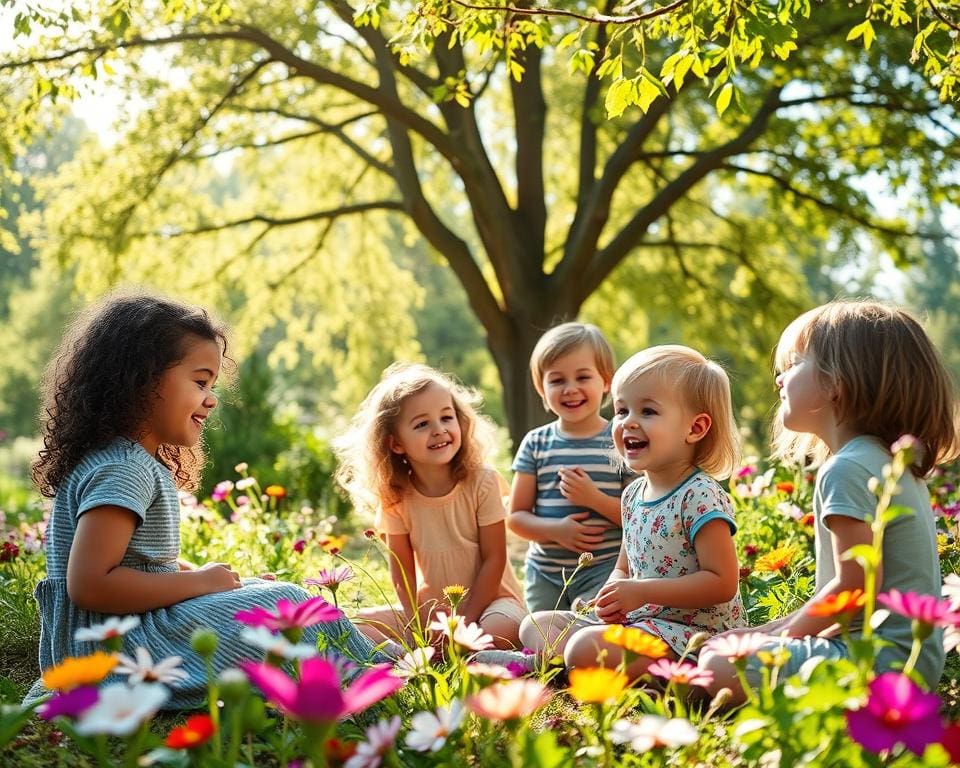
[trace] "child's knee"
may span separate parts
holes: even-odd
[[[499,649],[514,649],[519,641],[519,634],[520,624],[516,620],[502,614],[493,614],[483,619],[480,623],[481,628],[493,638],[494,646]]]
[[[564,649],[564,663],[567,668],[588,667],[596,667],[605,666],[601,658],[601,651],[598,634],[589,630],[582,630],[573,634],[568,641]]]

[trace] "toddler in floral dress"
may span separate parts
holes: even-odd
[[[619,666],[624,659],[624,649],[610,638],[609,625],[627,625],[665,642],[670,658],[680,657],[695,632],[717,633],[745,625],[745,613],[739,594],[738,564],[732,537],[736,530],[730,499],[718,480],[729,476],[738,456],[738,438],[732,411],[729,381],[722,367],[685,346],[668,345],[649,348],[631,357],[615,374],[612,385],[614,400],[613,438],[619,459],[640,476],[625,490],[622,499],[623,541],[617,565],[591,605],[593,613],[579,614],[568,611],[539,611],[524,621],[520,636],[526,647],[563,653],[566,667]],[[653,659],[631,652],[627,673],[633,677],[642,674]]]

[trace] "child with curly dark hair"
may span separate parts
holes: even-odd
[[[40,667],[43,671],[71,656],[83,656],[97,649],[94,641],[76,639],[75,633],[112,615],[134,614],[140,623],[123,638],[128,657],[141,646],[155,659],[182,656],[184,678],[170,681],[170,710],[202,705],[206,695],[204,663],[190,648],[191,634],[200,626],[212,627],[220,638],[213,659],[215,673],[259,654],[242,639],[235,613],[258,607],[273,610],[279,600],[301,603],[310,596],[298,586],[259,579],[241,579],[227,563],[210,563],[200,567],[179,561],[179,489],[194,489],[203,461],[201,438],[205,421],[219,401],[214,389],[227,348],[225,331],[202,310],[150,295],[114,295],[99,302],[69,330],[44,380],[43,448],[33,466],[33,479],[42,494],[54,500],[46,538],[47,576],[35,589],[41,617]],[[370,658],[374,648],[349,622],[307,627],[301,641],[316,644],[318,632],[331,633],[356,658]],[[39,680],[27,696],[29,702],[47,693]]]

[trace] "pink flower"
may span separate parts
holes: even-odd
[[[211,493],[211,499],[216,502],[224,501],[230,494],[235,486],[232,481],[227,480],[221,482],[216,485]]]
[[[327,588],[334,590],[341,584],[349,580],[353,579],[355,575],[353,569],[348,565],[327,569],[321,569],[316,578],[305,579],[304,584]]]
[[[934,626],[955,626],[960,625],[960,614],[954,611],[950,600],[943,600],[934,595],[924,594],[919,594],[912,592],[901,593],[895,589],[877,596],[877,602],[893,611],[913,620],[920,626],[915,630],[922,640],[928,637]]]
[[[756,473],[757,469],[754,465],[745,465],[739,469],[736,473],[736,477],[739,479],[744,479],[749,477]]]
[[[358,744],[355,753],[344,764],[344,768],[378,768],[384,755],[393,747],[401,725],[401,720],[399,716],[395,716],[389,720],[382,720],[366,729],[367,740]]]
[[[769,642],[767,636],[756,632],[749,632],[744,634],[728,635],[720,635],[711,639],[704,645],[704,649],[732,661],[750,656]]]
[[[940,699],[936,694],[924,692],[905,675],[895,672],[887,672],[874,679],[869,686],[869,697],[865,706],[858,710],[846,712],[848,731],[850,737],[866,749],[878,753],[903,742],[914,754],[921,755],[928,744],[939,741],[945,729],[939,717]]]
[[[322,657],[304,660],[300,668],[300,680],[293,680],[279,668],[263,663],[243,662],[241,667],[248,677],[278,709],[291,718],[308,723],[331,723],[360,712],[398,690],[405,683],[390,672],[389,665],[376,666],[362,673],[345,689],[341,691],[339,675],[335,665]]]
[[[255,606],[249,610],[237,612],[234,618],[239,622],[253,626],[263,626],[275,632],[291,629],[302,629],[319,623],[336,621],[343,617],[342,612],[318,595],[300,603],[294,603],[285,599],[278,600],[275,614],[260,606]]]
[[[298,539],[293,545],[293,549],[296,553],[301,554],[304,550],[307,542],[303,539]]]
[[[707,687],[712,683],[714,675],[711,671],[703,669],[691,663],[671,660],[664,658],[656,661],[647,668],[648,673],[677,684]]]
[[[476,714],[491,720],[503,721],[526,717],[547,702],[551,695],[546,686],[538,681],[526,679],[517,679],[484,688],[466,700],[467,707]]]

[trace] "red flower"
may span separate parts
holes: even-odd
[[[3,543],[2,548],[0,548],[0,562],[10,562],[19,556],[20,551],[18,545],[12,542],[8,541]]]
[[[293,545],[293,550],[298,554],[303,552],[307,542],[303,539],[298,539]]]
[[[795,485],[791,482],[785,481],[776,483],[776,489],[788,495],[794,494],[795,489]]]
[[[941,744],[949,755],[951,763],[960,763],[960,723],[954,723],[947,726],[942,739]]]
[[[185,724],[171,730],[165,741],[166,746],[173,749],[189,749],[200,746],[208,741],[216,731],[216,727],[209,715],[203,714],[189,717]]]
[[[801,525],[808,527],[813,527],[815,519],[813,513],[807,513],[799,521]]]

